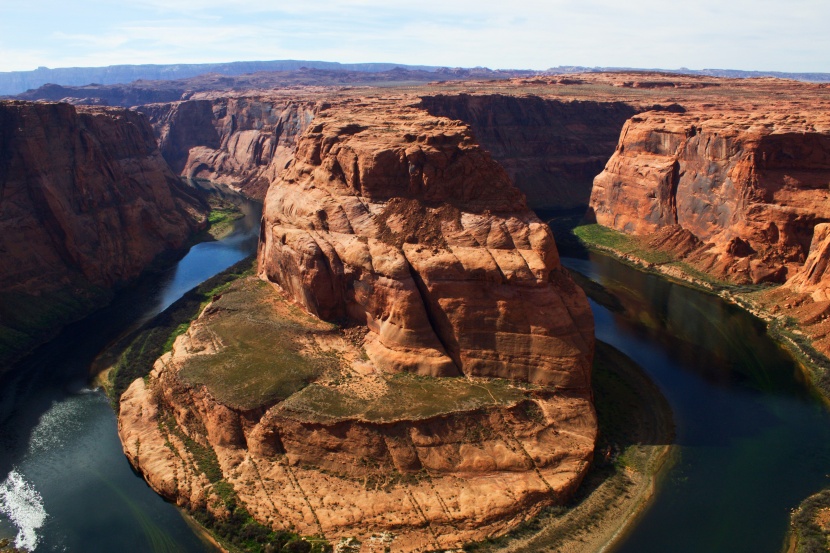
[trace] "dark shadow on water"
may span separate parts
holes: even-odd
[[[638,364],[660,388],[674,411],[679,460],[668,474],[652,506],[618,550],[622,552],[779,552],[788,526],[788,513],[804,498],[830,484],[830,415],[803,384],[797,363],[767,335],[763,322],[717,297],[641,272],[604,255],[589,253],[579,257],[563,257],[562,262],[577,278],[591,298],[598,340],[607,342]]]
[[[127,465],[114,434],[114,415],[110,409],[84,400],[84,394],[89,393],[90,372],[97,357],[109,344],[133,330],[152,317],[193,286],[256,251],[257,234],[261,215],[261,203],[239,198],[245,217],[237,221],[231,235],[221,241],[198,244],[172,266],[162,272],[142,277],[139,281],[117,293],[111,303],[83,320],[65,327],[56,338],[38,348],[0,375],[0,480],[14,469],[25,466],[42,477],[60,471],[70,481],[77,476],[79,486],[88,481],[90,486],[100,486],[100,478],[110,478],[123,484],[123,466],[107,477],[107,467],[96,468],[103,475],[87,478],[70,466],[61,466],[60,459],[49,458],[41,468],[30,454],[37,441],[45,438],[35,433],[54,417],[68,409],[81,409],[84,416],[91,413],[88,425],[108,434],[99,438],[107,444],[105,454],[120,457],[117,462]],[[156,494],[147,488],[147,497],[138,499],[147,505],[141,512],[158,508]],[[62,527],[61,514],[50,512],[46,527],[63,528],[62,532],[73,532]],[[128,514],[118,520],[118,524],[137,524],[133,515]],[[51,493],[39,489],[48,510]],[[86,505],[91,520],[96,517],[94,505]],[[48,541],[44,546],[62,547]],[[68,453],[76,452],[69,443]],[[62,497],[58,489],[52,496]],[[129,508],[134,511],[135,505],[129,501]],[[95,450],[88,453],[94,458]]]

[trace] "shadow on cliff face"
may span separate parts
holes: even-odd
[[[605,102],[548,100],[537,97],[516,97],[500,95],[474,96],[466,94],[426,96],[421,98],[421,106],[433,115],[447,117],[463,121],[470,125],[479,141],[505,169],[517,187],[527,195],[529,207],[539,210],[569,209],[587,206],[595,176],[600,173],[615,150],[621,130],[626,121],[641,110],[623,102]]]
[[[535,209],[536,215],[550,227],[553,233],[559,256],[572,257],[583,259],[587,258],[588,250],[573,232],[576,227],[594,222],[592,210],[584,205],[568,209]]]

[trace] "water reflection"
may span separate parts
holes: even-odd
[[[116,418],[104,394],[87,388],[92,361],[110,342],[140,326],[196,285],[256,251],[261,205],[237,196],[246,217],[235,222],[233,232],[224,240],[197,244],[168,272],[149,278],[118,294],[112,304],[81,322],[67,327],[55,340],[42,347],[0,377],[0,482],[0,535],[38,544],[37,551],[202,552],[216,550],[194,534],[173,506],[166,503],[133,472],[122,452],[116,431]],[[214,193],[229,194],[225,189]]]
[[[793,360],[766,335],[762,322],[715,296],[699,292],[635,270],[606,256],[592,254],[586,259],[563,258],[564,265],[589,277],[617,298],[615,311],[592,302],[598,339],[610,343],[640,364],[662,389],[674,411],[681,459],[658,492],[655,503],[618,550],[624,552],[779,552],[784,539],[790,510],[809,495],[830,484],[830,415],[796,377],[798,370]]]

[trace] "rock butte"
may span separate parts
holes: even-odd
[[[159,420],[170,412],[183,432],[215,448],[224,474],[258,520],[331,539],[354,535],[371,551],[373,534],[388,532],[395,551],[419,551],[453,547],[508,530],[549,504],[569,498],[588,468],[596,436],[596,421],[591,402],[590,367],[593,350],[593,322],[585,296],[560,266],[551,231],[529,209],[503,169],[475,142],[467,126],[391,99],[323,106],[299,140],[292,163],[270,187],[265,204],[259,255],[260,276],[279,285],[282,293],[322,320],[344,322],[366,328],[351,345],[339,337],[342,365],[337,374],[348,374],[349,390],[398,387],[412,379],[439,392],[449,386],[498,387],[509,399],[495,392],[447,411],[408,413],[409,402],[392,407],[380,421],[363,413],[328,413],[332,406],[346,402],[340,377],[318,379],[294,393],[260,405],[235,405],[213,385],[188,379],[190,358],[200,350],[225,353],[231,340],[211,326],[210,317],[222,317],[224,296],[215,303],[157,365],[148,385],[138,379],[121,399],[120,431],[127,455],[158,491],[187,505],[215,508],[216,502],[194,476],[183,478],[187,463],[166,450]],[[310,393],[332,398],[323,407],[307,408]],[[267,484],[247,485],[255,471]],[[397,474],[399,480],[380,487],[378,483]]]
[[[167,159],[183,176],[219,179],[259,197],[267,192],[258,263],[261,277],[277,284],[281,294],[322,319],[364,326],[367,331],[339,344],[342,374],[361,389],[393,389],[404,374],[442,383],[465,382],[492,387],[502,377],[511,378],[507,396],[491,395],[492,403],[446,412],[376,419],[361,413],[324,414],[306,407],[314,393],[347,404],[355,398],[333,379],[316,374],[302,390],[258,407],[238,405],[192,375],[191,357],[200,350],[223,354],[202,336],[223,310],[221,298],[157,365],[149,386],[137,380],[122,401],[121,432],[127,453],[156,489],[186,505],[210,504],[210,489],[183,460],[164,452],[156,418],[172,415],[186,434],[216,449],[225,476],[258,519],[332,537],[358,535],[369,550],[377,544],[366,536],[384,530],[396,535],[393,549],[416,550],[447,547],[501,533],[574,489],[590,459],[596,428],[590,400],[588,369],[592,342],[590,317],[582,296],[562,274],[551,235],[527,209],[511,178],[537,208],[570,208],[588,201],[599,223],[649,240],[652,248],[665,249],[697,269],[733,282],[785,282],[776,292],[824,305],[825,297],[827,146],[830,87],[768,79],[737,80],[642,73],[592,74],[492,82],[439,83],[401,90],[300,88],[265,92],[195,93],[186,101],[140,107],[151,118]],[[279,511],[262,487],[249,485],[255,469],[294,506]],[[131,446],[140,435],[142,444],[155,444],[152,454]],[[378,488],[377,477],[403,474]],[[357,456],[372,457],[371,467],[354,463]],[[469,428],[486,426],[486,438]]]
[[[0,267],[0,326],[0,363],[4,364],[48,336],[65,323],[85,315],[109,300],[109,289],[137,277],[159,253],[182,247],[192,232],[206,224],[207,207],[178,179],[161,156],[148,121],[138,113],[120,108],[73,107],[67,104],[38,104],[14,101],[0,103],[0,192],[0,250],[4,259]]]

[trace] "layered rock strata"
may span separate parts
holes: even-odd
[[[696,268],[724,280],[739,283],[783,282],[798,271],[807,258],[815,225],[830,221],[830,190],[830,125],[812,113],[701,113],[673,114],[649,112],[631,118],[624,126],[617,149],[595,182],[590,204],[599,224],[638,236],[651,236],[653,246],[677,253]]]
[[[625,102],[569,101],[546,99],[535,96],[518,97],[499,94],[493,95],[447,94],[421,97],[421,105],[432,114],[462,121],[470,125],[481,144],[506,171],[516,186],[527,195],[530,208],[545,210],[568,209],[586,206],[590,197],[593,180],[613,153],[619,137],[619,132],[626,120],[641,110]]]
[[[188,178],[201,178],[229,185],[254,198],[263,198],[271,181],[280,176],[293,156],[297,138],[308,126],[316,109],[316,101],[294,101],[256,96],[231,96],[212,99],[195,99],[165,104],[142,105],[139,109],[149,117],[157,134],[162,154],[176,172]]]
[[[506,532],[547,505],[564,501],[582,480],[592,456],[597,427],[589,390],[594,326],[585,296],[561,268],[550,229],[533,215],[503,169],[474,141],[468,126],[389,99],[322,108],[301,138],[289,169],[272,184],[266,199],[259,255],[260,276],[279,286],[255,302],[234,300],[236,291],[257,286],[252,280],[222,295],[158,363],[148,383],[137,379],[121,399],[120,433],[127,454],[156,490],[185,505],[222,510],[216,494],[186,453],[177,455],[165,442],[184,452],[186,440],[163,430],[171,418],[183,434],[215,450],[224,478],[247,508],[260,522],[328,538],[357,537],[364,550],[424,551],[452,547]],[[297,351],[308,361],[322,350],[337,352],[323,369],[297,360],[290,371],[264,368],[262,374],[291,375],[293,385],[258,385],[261,389],[280,390],[256,402],[234,392],[247,384],[229,385],[231,376],[213,380],[199,362],[224,367],[248,366],[254,340],[271,344],[273,364]],[[287,330],[268,338],[269,329],[288,329],[287,320],[299,316],[286,299],[312,314],[302,347],[285,344]],[[346,334],[310,328],[322,324],[317,318],[346,325]],[[240,342],[240,328],[264,317],[259,330]],[[263,305],[271,303],[273,312],[240,310],[233,305]]]
[[[67,104],[36,104],[16,101],[0,103],[0,249],[3,259],[1,270],[3,345],[12,350],[31,341],[38,333],[51,330],[97,305],[106,290],[137,277],[159,253],[181,247],[193,231],[206,223],[206,207],[182,185],[162,158],[147,120],[136,112],[111,108],[76,108]],[[49,306],[50,297],[58,303]]]
[[[562,270],[551,232],[526,206],[524,196],[512,184],[507,175],[473,139],[465,123],[425,115],[423,111],[381,104],[372,108],[332,108],[322,112],[300,142],[292,167],[269,189],[263,220],[259,258],[262,274],[279,284],[310,312],[326,320],[351,320],[366,324],[372,332],[366,350],[383,369],[433,375],[501,376],[570,389],[589,390],[593,321],[583,295]]]

